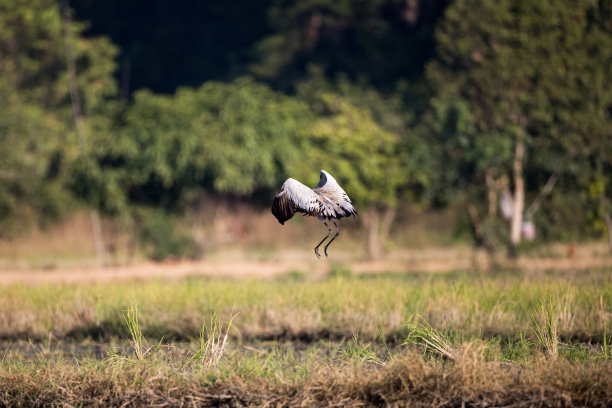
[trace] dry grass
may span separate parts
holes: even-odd
[[[241,317],[232,324],[241,337],[262,339],[281,338],[291,339],[350,338],[357,331],[363,340],[372,340],[380,338],[380,327],[392,342],[403,341],[409,330],[405,325],[416,314],[423,316],[431,326],[443,331],[459,332],[468,336],[484,334],[488,337],[515,338],[521,333],[531,333],[533,327],[532,312],[549,296],[553,296],[558,324],[556,330],[562,342],[602,343],[604,329],[611,326],[612,277],[609,270],[589,270],[578,274],[555,273],[539,274],[511,272],[496,275],[459,272],[445,275],[418,274],[365,277],[340,277],[323,280],[310,280],[302,276],[277,280],[188,280],[75,285],[0,286],[0,339],[45,339],[51,333],[55,339],[104,338],[127,335],[122,313],[131,303],[140,305],[143,333],[148,337],[174,339],[197,339],[205,316],[210,316],[219,304],[221,320],[228,321],[234,309]]]
[[[558,357],[559,345],[559,339],[558,330],[560,318],[560,312],[554,309],[557,309],[550,295],[547,301],[541,301],[539,308],[533,311],[532,317],[534,325],[534,334],[539,344],[549,358],[555,359]]]
[[[448,336],[436,329],[430,326],[426,321],[424,323],[421,318],[417,323],[410,323],[407,325],[409,333],[404,343],[423,347],[425,351],[432,351],[441,357],[445,357],[456,362],[462,355],[461,350],[454,346]]]
[[[485,361],[480,351],[464,347],[467,351],[453,363],[424,359],[422,355],[408,350],[399,353],[387,364],[355,363],[351,361],[324,361],[312,363],[306,376],[296,377],[291,374],[305,363],[298,362],[296,367],[276,370],[271,376],[255,376],[234,360],[218,369],[195,367],[177,369],[173,366],[155,363],[114,366],[93,363],[77,365],[64,362],[40,362],[32,367],[14,367],[0,371],[0,406],[133,406],[154,405],[175,406],[192,405],[217,406],[307,406],[318,407],[347,406],[436,406],[440,407],[481,406],[607,407],[612,403],[612,379],[610,365],[536,359],[525,365],[513,365]]]
[[[341,370],[330,370],[322,368],[305,387],[296,400],[309,401],[311,406],[331,406],[340,402],[348,406],[371,405],[436,406],[608,406],[612,401],[612,378],[609,366],[588,366],[564,363],[534,362],[527,367],[511,366],[474,359],[469,353],[455,364],[427,363],[419,356],[411,354],[402,357],[382,369],[376,370],[366,367],[347,367]]]
[[[193,358],[208,367],[214,367],[218,365],[226,352],[228,344],[229,333],[232,327],[232,323],[238,314],[233,314],[227,322],[222,321],[219,314],[219,309],[218,307],[208,319],[204,321],[199,337],[199,348]]]
[[[188,279],[184,280],[80,285],[53,284],[0,286],[0,406],[104,406],[139,405],[172,406],[192,405],[236,407],[241,406],[440,406],[449,407],[472,406],[609,406],[612,402],[612,363],[608,349],[611,321],[612,278],[609,270],[588,270],[577,273],[554,272],[540,273],[509,271],[496,274],[458,272],[441,275],[422,274],[355,276],[340,268],[334,277],[315,281],[297,272],[277,280]],[[550,333],[550,344],[538,336],[538,331]]]

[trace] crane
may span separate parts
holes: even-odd
[[[286,180],[274,198],[271,210],[281,225],[286,221],[292,218],[296,212],[315,217],[321,221],[328,229],[328,233],[317,245],[314,249],[315,255],[320,259],[319,247],[332,235],[333,231],[327,221],[331,221],[336,229],[335,233],[324,247],[324,255],[328,257],[327,250],[332,241],[340,234],[340,229],[335,221],[345,217],[354,216],[358,214],[350,198],[333,177],[326,170],[321,170],[319,184],[313,189],[292,178]]]

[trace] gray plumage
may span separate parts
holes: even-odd
[[[355,207],[346,193],[328,172],[321,170],[319,184],[312,189],[292,178],[287,179],[274,198],[271,210],[273,214],[281,224],[292,218],[296,212],[316,217],[327,227],[329,232],[315,248],[315,254],[319,257],[318,247],[333,233],[327,221],[332,221],[336,228],[336,233],[325,246],[324,252],[327,257],[327,249],[331,243],[339,234],[340,230],[335,220],[357,214]]]

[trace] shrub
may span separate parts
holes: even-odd
[[[169,258],[188,259],[195,259],[199,254],[199,249],[197,244],[191,236],[176,231],[173,220],[169,215],[159,212],[154,212],[148,217],[144,217],[138,228],[138,235],[140,244],[148,258],[158,261],[162,261]]]

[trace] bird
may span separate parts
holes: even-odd
[[[327,227],[328,233],[317,245],[314,249],[315,255],[320,259],[319,247],[332,235],[333,231],[327,221],[331,221],[336,228],[336,232],[324,247],[324,255],[328,257],[327,248],[341,234],[336,220],[351,216],[355,217],[358,213],[350,198],[333,177],[326,170],[321,170],[319,184],[313,189],[292,178],[288,178],[283,184],[273,200],[271,211],[281,225],[291,218],[298,212],[306,216],[314,216]]]

